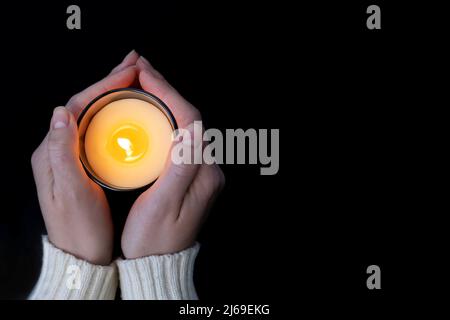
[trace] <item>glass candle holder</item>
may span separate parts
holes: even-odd
[[[81,113],[78,120],[80,160],[89,177],[101,186],[117,191],[129,191],[148,187],[158,178],[169,155],[173,132],[177,129],[176,121],[168,107],[159,98],[145,91],[132,88],[122,88],[109,91],[93,99]]]

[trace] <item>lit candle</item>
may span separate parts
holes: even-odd
[[[173,118],[167,108],[161,106],[162,102],[147,94],[136,90],[129,91],[123,89],[114,93],[126,94],[121,97],[116,97],[110,101],[104,99],[103,103],[94,100],[93,105],[97,105],[97,110],[89,116],[89,123],[79,129],[85,129],[80,140],[82,162],[96,181],[113,189],[124,190],[135,189],[148,185],[157,179],[163,169],[170,150],[172,135],[175,126]]]

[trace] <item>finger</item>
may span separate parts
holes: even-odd
[[[68,181],[76,185],[79,184],[84,173],[79,159],[77,126],[73,116],[64,106],[55,108],[51,122],[51,128],[49,133],[47,146],[49,161],[54,179],[53,192],[61,191],[61,185]]]
[[[136,66],[139,71],[139,81],[143,89],[155,95],[163,101],[169,108],[173,114],[177,122],[179,127],[184,128],[196,120],[202,120],[199,111],[181,96],[164,78],[159,72],[155,70],[145,58],[141,56],[137,61]]]
[[[181,207],[183,200],[188,189],[195,177],[200,166],[194,161],[196,154],[201,156],[202,151],[201,128],[195,130],[194,125],[190,125],[176,140],[173,145],[162,173],[151,189],[153,193],[157,193],[162,200],[166,200],[177,207]],[[172,211],[178,216],[179,210]],[[200,138],[198,133],[200,130]]]
[[[31,158],[32,168],[35,183],[37,192],[40,199],[45,199],[52,195],[53,185],[53,178],[49,161],[48,157],[47,146],[49,133],[43,140],[40,145],[33,153]],[[42,201],[42,203],[46,203],[46,201]]]
[[[119,65],[112,69],[111,73],[110,74],[116,73],[126,68],[126,67],[135,65],[137,61],[139,58],[139,54],[134,50],[131,51],[131,52],[126,55],[124,59]]]
[[[180,211],[179,221],[182,223],[188,223],[194,225],[198,225],[204,219],[217,196],[223,188],[225,184],[225,177],[220,167],[216,164],[202,164],[194,180],[190,186],[187,194],[184,200],[182,209]]]
[[[136,64],[140,70],[145,70],[151,73],[154,77],[159,79],[163,81],[165,81],[165,79],[163,75],[157,70],[156,70],[150,62],[144,57],[142,56],[141,55],[136,63]],[[170,84],[166,82],[167,85],[170,86]]]
[[[134,65],[126,67],[126,68],[115,73],[109,75],[100,81],[81,92],[72,97],[69,101],[66,106],[70,112],[74,115],[75,119],[77,119],[80,113],[92,99],[105,92],[114,89],[126,87],[130,86],[134,81],[137,75],[136,67]]]

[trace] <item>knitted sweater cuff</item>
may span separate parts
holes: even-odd
[[[201,246],[197,243],[190,248],[174,254],[160,255],[150,256],[142,258],[127,260],[118,260],[117,263],[119,270],[122,299],[127,300],[194,300],[198,299],[193,280],[194,261]]]
[[[39,279],[29,298],[32,300],[40,300],[47,299],[64,300],[68,299],[75,300],[105,300],[114,299],[118,283],[117,269],[115,265],[105,266],[94,265],[79,259],[57,248],[51,244],[45,235],[43,238],[43,262]]]

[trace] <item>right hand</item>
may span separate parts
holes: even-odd
[[[50,242],[57,247],[81,259],[100,265],[109,265],[112,259],[113,239],[113,226],[108,203],[103,190],[87,176],[79,160],[78,137],[76,118],[89,101],[105,91],[121,87],[129,87],[136,79],[136,69],[135,64],[138,57],[136,53],[132,51],[119,66],[118,66],[104,79],[71,98],[66,107],[59,107],[55,108],[52,118],[49,131],[39,147],[33,153],[31,162],[40,205]]]

